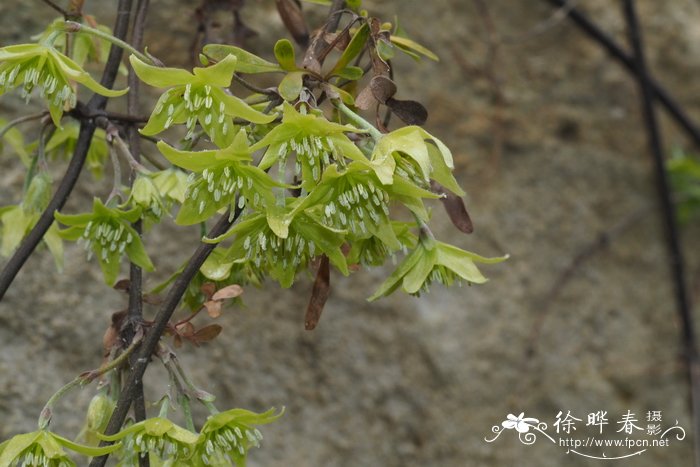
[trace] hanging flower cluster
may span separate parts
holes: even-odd
[[[16,87],[20,87],[22,96],[28,99],[35,88],[39,89],[40,94],[48,105],[51,116],[56,126],[60,126],[60,121],[64,110],[74,108],[78,99],[73,83],[79,83],[96,93],[109,97],[117,97],[125,94],[127,90],[120,91],[107,89],[96,81],[74,61],[59,52],[51,46],[40,44],[22,44],[7,46],[0,49],[0,95]]]

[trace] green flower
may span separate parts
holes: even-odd
[[[192,459],[192,465],[201,467],[206,465],[225,466],[230,466],[234,463],[239,466],[244,466],[249,448],[253,446],[258,447],[263,437],[255,425],[263,425],[273,422],[283,414],[284,410],[276,414],[274,408],[266,412],[258,414],[244,409],[233,409],[209,417],[201,430],[195,453]]]
[[[442,142],[418,126],[407,126],[382,136],[375,146],[371,158],[371,164],[383,184],[393,184],[396,175],[410,181],[419,186],[427,188],[431,178],[459,196],[464,196],[464,192],[459,186],[451,173],[454,166],[451,152]]]
[[[274,120],[276,116],[265,114],[256,110],[240,99],[228,93],[227,89],[231,83],[237,61],[234,56],[229,56],[211,67],[195,67],[192,73],[182,69],[156,67],[147,64],[132,55],[130,61],[136,73],[141,80],[154,87],[169,88],[161,95],[147,124],[141,131],[145,135],[154,135],[163,131],[173,125],[185,123],[188,130],[186,139],[191,139],[194,135],[195,124],[198,122],[216,145],[220,147],[228,146],[235,134],[232,117],[238,117],[253,123],[266,124]]]
[[[50,200],[51,194],[51,180],[48,174],[43,171],[34,176],[22,201],[19,205],[0,207],[0,223],[2,223],[2,240],[0,244],[0,254],[5,257],[12,254],[39,219]],[[53,223],[45,234],[43,239],[53,256],[57,268],[61,270],[63,266],[63,245],[57,225]]]
[[[154,267],[147,255],[140,237],[130,225],[141,217],[141,209],[137,208],[126,211],[115,208],[108,208],[96,197],[93,204],[93,212],[75,215],[66,215],[56,212],[54,217],[69,228],[60,231],[61,237],[68,240],[83,242],[89,258],[94,253],[98,258],[106,283],[110,285],[114,284],[119,273],[121,256],[126,253],[130,261],[147,270],[152,271]]]
[[[300,113],[290,103],[284,102],[282,123],[271,130],[257,143],[251,147],[252,152],[267,147],[265,154],[259,165],[262,170],[270,168],[274,163],[279,161],[282,171],[286,165],[288,155],[292,153],[296,154],[295,175],[302,174],[302,186],[308,190],[318,183],[325,168],[335,161],[344,164],[344,157],[353,160],[366,160],[361,151],[349,139],[344,133],[349,132],[361,133],[365,132],[350,125],[342,125],[328,121],[320,112]]]
[[[86,456],[101,456],[112,452],[120,448],[121,444],[102,447],[91,447],[77,444],[58,435],[45,430],[39,430],[35,432],[17,435],[0,444],[0,466],[55,467],[73,467],[77,464],[72,461],[63,448],[67,449]]]
[[[224,259],[233,265],[243,263],[253,271],[255,276],[261,277],[267,273],[279,282],[281,286],[286,288],[291,286],[298,271],[305,269],[314,257],[324,254],[329,257],[331,263],[345,275],[349,274],[347,263],[341,249],[345,232],[336,230],[322,224],[320,220],[303,211],[292,217],[287,214],[295,208],[291,205],[284,209],[269,209],[267,213],[251,213],[243,217],[239,223],[222,236],[204,241],[217,242],[235,235],[232,245],[224,252]],[[280,226],[280,219],[290,219],[284,226]]]
[[[435,282],[448,286],[452,285],[455,281],[480,284],[488,281],[476,267],[475,262],[490,264],[498,263],[506,260],[508,256],[492,258],[486,258],[445,243],[434,240],[429,234],[422,232],[419,241],[414,250],[409,253],[398,267],[369,299],[371,301],[383,296],[387,296],[401,286],[405,292],[414,295],[429,291],[429,286]]]
[[[230,206],[233,211],[237,202],[242,209],[245,203],[257,208],[273,205],[274,200],[273,188],[282,185],[271,179],[267,173],[255,166],[251,165],[251,149],[248,145],[245,129],[241,129],[229,146],[223,149],[203,151],[179,151],[163,142],[158,143],[159,150],[173,164],[191,171],[184,202],[176,219],[178,223],[187,225],[198,223],[207,219],[223,207]]]
[[[22,96],[28,99],[35,87],[39,88],[41,96],[47,101],[52,119],[56,126],[60,128],[60,120],[64,111],[75,106],[77,99],[76,92],[72,83],[76,82],[82,84],[92,91],[107,97],[117,97],[126,93],[128,89],[119,91],[106,88],[97,82],[75,62],[52,47],[40,44],[21,44],[0,48],[0,95],[17,87],[22,87]]]
[[[385,262],[388,256],[394,257],[394,253],[397,249],[390,246],[378,236],[371,236],[367,238],[355,239],[351,244],[351,248],[347,256],[347,263],[353,265],[376,266],[382,266]],[[392,231],[394,237],[398,240],[400,247],[404,252],[415,247],[416,237],[410,232],[410,228],[415,227],[414,223],[391,221],[389,227]],[[383,234],[381,238],[386,238],[387,234]]]
[[[197,434],[175,424],[166,418],[153,417],[134,424],[111,436],[97,434],[100,439],[111,442],[123,440],[123,451],[125,455],[122,461],[122,465],[138,465],[138,458],[147,454],[157,456],[160,460],[183,461],[189,459],[194,453],[195,446],[199,438]],[[190,465],[186,463],[174,465]]]
[[[182,203],[184,202],[187,185],[187,176],[182,170],[171,168],[157,172],[152,175],[152,179],[160,193],[161,197],[165,199],[168,206],[173,202]]]
[[[160,191],[156,185],[151,175],[139,174],[136,178],[131,188],[130,196],[124,204],[124,206],[131,205],[140,208],[143,215],[151,217],[157,222],[161,217],[165,210],[165,205],[162,199]]]

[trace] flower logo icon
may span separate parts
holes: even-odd
[[[539,422],[539,420],[534,418],[528,418],[524,417],[524,412],[521,412],[517,417],[512,414],[507,414],[507,420],[504,420],[502,423],[503,428],[508,429],[514,429],[520,433],[528,433],[531,426],[536,426]]]

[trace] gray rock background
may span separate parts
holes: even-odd
[[[560,22],[539,35],[530,32],[553,13],[547,2],[488,1],[488,19],[473,1],[447,0],[365,1],[371,12],[390,20],[395,12],[408,33],[442,56],[439,64],[396,59],[399,97],[420,99],[431,112],[427,129],[451,146],[476,230],[470,237],[458,235],[438,208],[434,228],[439,237],[485,255],[511,254],[509,262],[484,269],[491,282],[470,288],[438,289],[419,299],[398,295],[369,304],[364,300],[390,270],[365,271],[345,279],[334,274],[332,295],[316,332],[303,331],[303,315],[312,281],[301,281],[290,290],[247,288],[244,308],[229,309],[219,320],[225,331],[214,343],[198,349],[185,348],[178,354],[194,379],[219,398],[221,407],[239,406],[257,410],[286,405],[285,417],[265,429],[264,448],[251,454],[251,466],[522,466],[597,465],[598,461],[578,457],[542,438],[526,447],[509,431],[491,445],[483,440],[509,413],[523,413],[551,424],[560,409],[584,418],[589,411],[608,410],[611,426],[629,409],[642,420],[648,410],[663,410],[665,426],[677,421],[691,434],[686,380],[680,355],[679,334],[646,140],[642,125],[636,84],[624,71],[568,22]],[[99,365],[102,335],[111,313],[126,305],[122,296],[104,287],[96,265],[86,263],[81,248],[68,247],[65,272],[57,274],[45,249],[32,256],[0,307],[0,439],[32,428],[45,399],[76,374]],[[662,83],[699,119],[698,76],[700,69],[700,5],[693,0],[639,1],[651,67]],[[189,1],[154,1],[147,38],[151,51],[169,64],[186,64],[194,25]],[[52,14],[41,1],[0,4],[0,45],[26,41]],[[196,246],[197,235],[166,224],[148,236],[159,272],[149,283],[168,275]],[[243,18],[261,35],[250,43],[257,53],[268,55],[282,28],[270,2],[248,2]],[[616,464],[625,466],[692,465],[691,436]],[[626,40],[618,2],[586,0],[577,3],[620,41]],[[62,433],[77,433],[92,390],[87,389],[65,399],[53,423]],[[700,286],[699,230],[697,224],[683,228],[691,288],[696,300]],[[14,203],[23,178],[18,162],[2,155],[0,201]],[[93,194],[109,192],[109,179],[96,183],[86,173],[65,212],[82,210]],[[662,115],[666,149],[688,146],[688,140]],[[110,24],[115,2],[88,0],[86,10]],[[0,112],[5,119],[26,111],[11,95],[1,97]],[[145,382],[157,387],[164,373],[154,365]],[[579,256],[585,256],[561,287],[554,287]],[[614,232],[607,247],[592,248],[601,234]],[[495,52],[489,46],[489,29],[504,40]],[[589,432],[580,424],[577,437]],[[158,400],[155,388],[148,398]]]

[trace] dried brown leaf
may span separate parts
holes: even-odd
[[[390,98],[385,101],[385,103],[392,111],[395,114],[405,123],[409,125],[416,125],[420,126],[424,125],[428,117],[427,109],[423,105],[416,101],[410,100],[401,100]]]
[[[292,0],[276,0],[276,4],[278,11],[283,23],[294,39],[298,44],[305,47],[308,46],[309,40],[309,31],[306,22],[299,4]]]
[[[206,342],[210,341],[217,337],[222,331],[222,326],[216,324],[212,324],[199,329],[192,337],[193,342],[199,343]]]
[[[375,99],[381,103],[384,104],[396,94],[397,90],[396,84],[387,76],[380,75],[378,76],[374,76],[371,80],[369,86]]]
[[[239,285],[233,284],[220,289],[213,294],[211,298],[213,300],[223,300],[233,298],[240,296],[243,292],[243,288]]]
[[[355,106],[360,109],[367,110],[377,103],[377,101],[373,94],[371,87],[367,86],[359,93],[355,99]]]
[[[216,286],[215,284],[211,282],[207,282],[202,285],[200,289],[201,291],[208,299],[212,297],[212,296],[216,291]]]
[[[322,255],[313,288],[310,300],[305,317],[305,330],[312,330],[317,326],[325,304],[328,298],[330,290],[330,285],[329,281],[330,277],[329,259],[326,255]]]
[[[205,307],[209,316],[214,319],[219,317],[221,315],[222,305],[222,301],[216,300],[211,300],[204,303],[204,307]]]
[[[457,229],[467,234],[471,234],[473,231],[473,224],[467,210],[463,199],[451,192],[435,181],[431,181],[431,187],[434,192],[442,195],[441,201],[451,221]]]

